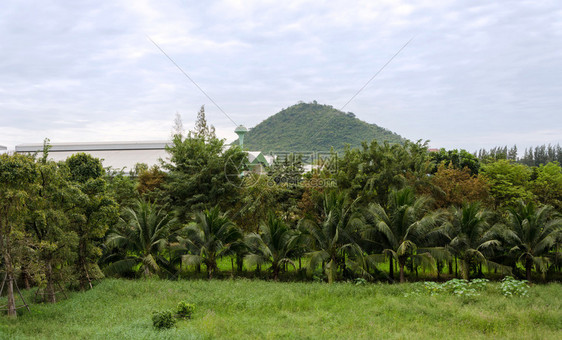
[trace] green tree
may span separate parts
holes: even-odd
[[[7,315],[13,317],[17,317],[14,292],[15,269],[16,265],[22,260],[18,255],[25,242],[24,220],[28,212],[28,203],[35,195],[37,188],[38,173],[36,165],[32,157],[16,154],[14,155],[0,154],[0,248],[6,281],[7,287]]]
[[[133,176],[127,175],[121,170],[119,171],[115,171],[107,172],[104,178],[107,184],[108,195],[114,198],[121,208],[130,207],[134,207],[139,198],[139,194],[136,189],[137,185],[137,180]]]
[[[194,132],[190,132],[186,139],[180,134],[174,135],[172,145],[165,147],[170,156],[170,160],[163,165],[164,169],[169,170],[164,187],[169,195],[170,204],[176,211],[181,222],[188,221],[193,212],[218,205],[223,208],[230,208],[236,203],[241,183],[241,173],[244,165],[248,163],[246,154],[237,146],[225,148],[224,140],[217,139],[207,128],[200,127]],[[198,121],[197,126],[204,125]]]
[[[239,229],[235,225],[225,214],[221,213],[217,206],[195,214],[195,220],[183,229],[187,237],[183,238],[179,237],[180,244],[184,245],[191,253],[183,256],[182,260],[187,265],[198,265],[203,264],[206,266],[209,279],[213,278],[213,274],[217,268],[217,259],[229,253],[242,239],[242,235]]]
[[[302,185],[295,186],[284,184],[274,184],[267,175],[251,174],[247,174],[242,179],[242,183],[236,205],[232,210],[236,212],[232,218],[242,230],[257,232],[259,227],[259,221],[267,220],[270,210],[285,221],[296,222],[301,218],[298,203],[302,196],[303,190]]]
[[[480,202],[473,202],[471,203],[466,203],[461,207],[451,207],[450,212],[450,220],[442,226],[442,230],[446,238],[445,247],[449,252],[460,259],[462,278],[468,280],[469,278],[471,264],[483,263],[496,268],[504,268],[493,262],[488,260],[494,249],[501,247],[500,234],[497,228],[491,226],[490,221],[492,217],[492,213],[481,206]]]
[[[562,168],[558,162],[551,162],[545,165],[541,165],[535,169],[534,180],[530,183],[531,190],[536,196],[539,202],[543,204],[548,204],[554,206],[558,211],[562,211]]]
[[[339,187],[350,190],[350,194],[352,198],[361,196],[364,203],[376,201],[381,204],[387,202],[390,192],[395,189],[400,189],[409,183],[417,188],[425,186],[429,184],[428,176],[432,169],[431,162],[427,150],[427,142],[405,142],[404,145],[398,144],[380,143],[373,141],[369,144],[363,143],[361,150],[355,149],[348,149],[338,163],[336,179]]]
[[[532,192],[528,189],[531,176],[531,169],[524,165],[515,163],[508,160],[503,159],[491,163],[482,165],[480,175],[484,177],[490,188],[490,194],[493,200],[495,208],[510,206],[514,206],[519,199],[530,200],[534,198]]]
[[[549,260],[549,252],[555,244],[558,236],[562,229],[562,218],[559,217],[553,207],[548,205],[537,207],[532,201],[526,204],[522,201],[519,201],[516,207],[508,210],[507,228],[505,237],[511,248],[509,252],[518,258],[516,259],[526,268],[526,277],[529,282],[532,280],[531,272],[534,265],[538,272],[545,273]]]
[[[110,249],[115,248],[119,250],[122,256],[120,260],[113,262],[104,271],[109,274],[119,274],[132,270],[133,267],[138,266],[140,271],[145,278],[161,272],[163,268],[158,264],[164,262],[161,254],[167,245],[168,237],[176,220],[163,209],[155,206],[155,204],[146,201],[138,200],[135,208],[125,208],[123,214],[115,228],[109,233],[106,243]]]
[[[290,259],[291,252],[295,250],[297,246],[297,236],[294,231],[289,228],[281,219],[270,213],[267,219],[260,224],[259,233],[251,233],[247,235],[245,241],[248,245],[250,253],[245,257],[250,264],[254,264],[261,265],[265,263],[271,263],[271,267],[273,274],[273,280],[278,281],[280,271],[283,265],[289,264],[295,267],[294,262]]]
[[[433,259],[427,252],[418,253],[418,247],[426,245],[428,241],[428,235],[441,224],[442,214],[430,211],[430,199],[424,196],[416,198],[412,188],[407,187],[400,190],[393,190],[389,196],[386,208],[377,203],[370,204],[366,213],[368,224],[364,232],[365,238],[381,245],[384,254],[391,259],[390,265],[392,277],[392,258],[398,262],[400,274],[400,283],[405,282],[404,268],[409,257],[420,263],[426,264]],[[376,261],[381,261],[383,257],[378,255],[368,257]]]
[[[442,148],[437,152],[431,152],[430,157],[435,164],[439,166],[441,164],[448,167],[461,170],[465,168],[469,169],[471,175],[477,175],[479,171],[480,163],[477,157],[467,151],[463,149],[459,150],[456,149],[452,150],[446,150]]]
[[[103,177],[104,171],[100,160],[88,154],[79,153],[71,156],[66,160],[74,185],[79,189],[80,194],[72,211],[71,221],[78,238],[78,257],[76,265],[81,288],[85,288],[87,282],[91,288],[92,274],[101,275],[97,262],[102,253],[99,246],[110,225],[114,223],[118,216],[118,205],[108,193],[106,183]]]
[[[344,192],[330,191],[332,192],[324,194],[322,219],[320,223],[310,219],[305,219],[301,221],[299,228],[302,233],[301,240],[311,251],[307,254],[310,258],[308,269],[310,273],[322,264],[330,284],[335,281],[338,268],[347,265],[365,274],[364,270],[363,251],[358,243],[359,230],[363,227],[363,222],[360,214],[355,209],[356,200],[350,201]]]
[[[64,266],[69,263],[73,262],[78,241],[76,233],[72,229],[67,211],[71,210],[76,199],[81,193],[69,183],[69,172],[67,167],[48,160],[48,145],[44,149],[42,158],[36,163],[39,174],[38,190],[34,200],[30,203],[30,211],[27,221],[28,229],[33,236],[33,247],[36,256],[40,263],[41,271],[44,275],[46,300],[51,303],[56,303],[55,285],[56,281],[55,272],[58,271],[58,280],[62,279]]]

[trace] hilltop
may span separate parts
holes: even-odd
[[[380,142],[387,141],[391,143],[402,143],[406,140],[397,134],[374,124],[370,124],[359,119],[352,113],[345,113],[328,105],[314,103],[299,103],[289,107],[268,118],[249,130],[244,139],[244,148],[251,150],[259,150],[264,152],[277,151],[329,151],[332,147],[337,151],[342,151],[347,143],[352,147],[360,147],[361,142],[376,140]]]

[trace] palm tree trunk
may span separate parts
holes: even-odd
[[[273,271],[273,277],[274,281],[278,281],[279,273],[279,265],[274,263],[272,263]]]
[[[237,266],[237,270],[240,274],[243,270],[243,257],[241,255],[237,255],[236,262]]]
[[[449,276],[450,275],[454,274],[453,273],[453,265],[452,261],[448,261]]]
[[[389,276],[391,280],[394,280],[394,269],[393,258],[391,255],[389,258]]]
[[[216,261],[215,263],[214,259],[210,259],[207,263],[208,277],[210,279],[212,279],[214,270],[216,267]]]
[[[404,283],[405,281],[405,275],[404,270],[406,259],[407,258],[399,257],[398,261],[399,261],[400,279],[400,283]]]
[[[458,278],[459,276],[459,261],[458,263],[457,258],[455,255],[455,277]]]
[[[528,254],[526,257],[525,265],[526,269],[526,278],[528,282],[531,282],[532,276],[532,265],[533,263],[531,258]]]
[[[334,282],[335,266],[335,260],[333,259],[327,264],[328,276],[328,283],[331,284]]]
[[[469,278],[469,261],[465,258],[461,258],[461,270],[462,278],[466,280],[470,279]]]

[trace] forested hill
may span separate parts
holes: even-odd
[[[347,143],[354,147],[359,147],[362,141],[371,141],[375,139],[380,142],[387,141],[391,143],[402,143],[406,140],[395,133],[374,124],[367,123],[356,118],[353,113],[345,113],[327,105],[314,103],[300,103],[287,108],[268,118],[250,130],[246,135],[244,141],[244,149],[257,150],[264,152],[277,151],[329,151],[333,146],[336,151],[342,151]]]

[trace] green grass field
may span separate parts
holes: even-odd
[[[135,281],[106,279],[90,291],[70,293],[69,298],[54,305],[33,303],[31,312],[22,312],[16,320],[0,316],[0,339],[7,339],[66,339],[280,339],[413,339],[501,338],[506,339],[562,339],[562,284],[537,285],[530,288],[528,297],[505,298],[498,289],[499,283],[489,283],[481,295],[469,298],[450,295],[424,295],[404,296],[414,290],[412,284],[397,285],[371,284],[359,286],[349,283],[278,283],[255,280],[201,280],[191,281],[139,280]],[[172,309],[182,300],[196,304],[197,309],[192,320],[178,322],[177,328],[158,332],[152,328],[151,314],[153,310]],[[31,299],[33,290],[25,293]]]

